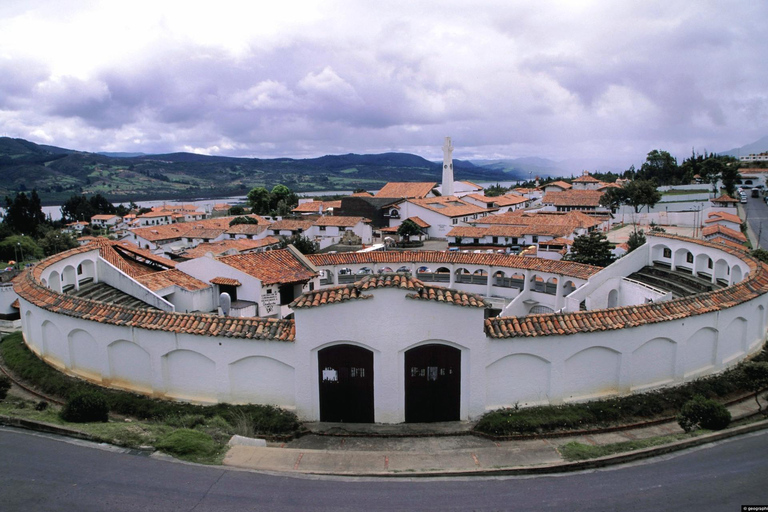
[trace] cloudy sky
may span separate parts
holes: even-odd
[[[443,136],[452,135],[458,158],[510,158],[536,156],[622,166],[639,165],[650,149],[663,148],[682,158],[695,149],[721,151],[753,142],[768,133],[767,1],[512,1],[385,1],[181,1],[1,0],[0,5],[0,134],[85,151],[196,152],[217,155],[267,157],[403,151],[438,160]]]

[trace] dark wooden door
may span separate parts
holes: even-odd
[[[405,353],[405,422],[427,422],[456,421],[460,419],[461,367],[461,351],[445,345],[430,344],[414,348]]]
[[[318,352],[320,409],[320,420],[326,422],[369,423],[374,422],[373,356],[372,351],[353,345],[341,344],[323,349]]]

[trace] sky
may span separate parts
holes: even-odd
[[[593,168],[640,166],[651,149],[664,149],[681,159],[693,151],[726,151],[768,135],[767,1],[514,1],[268,1],[184,1],[1,0],[0,5],[0,134],[77,150],[158,153],[184,151],[227,156],[304,158],[329,154],[407,152],[439,161],[444,136],[452,136],[456,159],[541,157]]]

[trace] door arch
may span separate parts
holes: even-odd
[[[318,351],[318,365],[320,421],[329,422],[368,423],[374,422],[373,351],[350,344],[338,344]]]
[[[419,346],[405,352],[405,421],[413,423],[449,421],[460,421],[461,375],[461,350],[442,344],[428,344]]]

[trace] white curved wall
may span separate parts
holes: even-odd
[[[317,351],[339,342],[363,346],[374,352],[374,389],[376,422],[403,422],[404,352],[425,343],[442,343],[462,350],[461,418],[474,418],[488,410],[504,406],[560,403],[627,393],[686,381],[721,371],[761,348],[764,337],[768,296],[762,295],[729,308],[620,330],[497,339],[487,338],[483,329],[483,310],[405,298],[406,290],[386,288],[367,291],[373,298],[296,311],[296,341],[290,342],[213,337],[115,325],[54,313],[20,298],[25,341],[43,359],[66,372],[97,382],[156,396],[207,403],[219,402],[275,404],[296,410],[302,419],[318,420]],[[732,255],[714,254],[715,269],[719,261],[725,274],[735,263]],[[663,240],[675,254],[679,240]],[[650,249],[649,257],[661,255],[663,250]],[[691,253],[700,254],[694,244]]]

